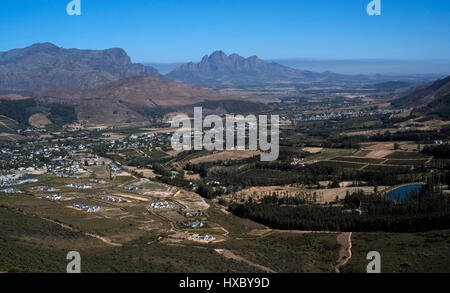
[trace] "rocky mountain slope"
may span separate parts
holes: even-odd
[[[257,109],[260,105],[255,103],[245,101],[240,98],[227,96],[213,91],[189,85],[174,83],[162,77],[154,76],[136,77],[116,81],[83,90],[55,90],[42,92],[37,95],[37,100],[45,104],[60,104],[73,106],[77,114],[78,120],[102,123],[118,123],[140,121],[159,116],[172,112],[183,112],[188,113],[192,112],[195,105],[205,107],[205,112],[224,113],[230,112],[236,109],[235,105],[239,105],[239,108]]]
[[[236,54],[228,55],[221,51],[217,51],[209,56],[204,56],[202,60],[198,63],[189,63],[182,65],[166,75],[170,79],[181,82],[207,86],[231,86],[260,85],[266,83],[270,83],[274,84],[288,82],[303,81],[306,79],[319,78],[320,74],[307,71],[302,71],[294,69],[271,62],[266,62],[255,56],[247,58],[242,57]]]
[[[59,88],[82,89],[92,87],[104,83],[134,76],[142,76],[159,75],[158,71],[152,67],[132,63],[130,58],[124,50],[117,48],[105,50],[90,50],[68,49],[61,48],[49,43],[39,43],[22,49],[15,49],[5,52],[0,52],[0,90],[25,91],[39,91]]]

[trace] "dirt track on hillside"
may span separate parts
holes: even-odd
[[[266,273],[276,273],[275,271],[269,268],[252,262],[236,254],[229,250],[223,249],[215,249],[216,252],[226,258],[234,260],[240,262],[246,263],[246,264],[259,269],[260,270]]]
[[[346,232],[339,234],[337,237],[337,241],[341,246],[339,253],[339,257],[336,265],[334,269],[335,274],[336,273],[340,273],[340,268],[341,268],[347,264],[350,260],[352,256],[352,242],[351,238],[352,236],[352,232]]]

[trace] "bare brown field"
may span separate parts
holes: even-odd
[[[302,149],[303,151],[313,154],[319,153],[324,149],[320,147],[306,147]]]
[[[30,116],[28,120],[30,124],[34,127],[38,128],[42,128],[46,126],[51,124],[51,122],[44,114],[40,113],[33,114],[35,115]]]
[[[231,160],[241,160],[253,157],[258,155],[261,153],[258,151],[254,151],[247,150],[243,151],[227,151],[219,152],[214,154],[208,155],[190,160],[190,163],[195,164],[205,163],[210,162],[224,161]]]
[[[16,141],[22,139],[23,137],[18,135],[7,133],[0,133],[0,140]]]
[[[439,131],[443,126],[448,125],[450,124],[450,121],[445,121],[437,119],[430,120],[422,122],[416,121],[419,120],[424,117],[419,117],[419,118],[406,121],[399,124],[400,127],[411,127],[411,126],[418,130],[425,131]]]
[[[115,140],[122,139],[126,137],[126,135],[122,134],[115,133],[109,132],[108,133],[104,133],[102,134],[102,138],[106,139]]]
[[[246,259],[236,254],[230,250],[224,249],[215,249],[216,252],[226,258],[234,260],[238,262],[242,262],[254,267],[264,272],[269,273],[276,273],[275,271],[270,268],[257,264]]]
[[[150,199],[145,197],[133,195],[127,194],[113,194],[116,196],[122,197],[126,199],[130,199],[139,201],[148,202],[150,201]]]
[[[174,200],[175,200],[189,210],[207,210],[210,206],[201,196],[196,193],[182,190],[180,190],[173,196]]]
[[[378,143],[367,143],[361,144],[363,150],[370,150],[371,152],[364,157],[369,158],[371,158],[380,159],[385,157],[394,152],[394,143],[392,142],[382,142]]]
[[[21,95],[17,94],[12,94],[12,93],[10,94],[4,94],[0,95],[0,99],[8,100],[13,101],[24,100],[29,98],[30,97],[25,97]]]
[[[140,169],[136,167],[126,166],[123,167],[126,169],[134,172],[141,173],[142,173],[144,177],[149,178],[155,178],[156,176],[156,175],[152,169]]]
[[[343,132],[342,135],[351,136],[369,135],[368,134],[374,135],[379,133],[383,133],[387,131],[394,133],[398,131],[398,129],[392,128],[385,128],[381,129],[369,130],[357,131],[347,132]]]

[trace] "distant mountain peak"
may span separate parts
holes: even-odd
[[[42,43],[37,43],[33,44],[27,48],[42,49],[56,49],[60,48],[58,47],[54,44],[50,42],[46,42]]]
[[[214,52],[210,55],[205,55],[199,63],[188,63],[180,66],[168,74],[167,77],[173,80],[201,85],[240,85],[269,83],[303,78],[302,72],[297,70],[274,63],[268,63],[255,56],[245,58],[235,53],[228,56],[227,54],[220,50]]]
[[[92,87],[99,84],[112,81],[123,78],[138,76],[160,75],[154,67],[132,63],[131,59],[123,49],[119,48],[115,48],[104,50],[91,50],[67,49],[60,47],[48,42],[44,43],[37,43],[25,48],[15,49],[5,52],[0,52],[0,90],[29,91],[40,91],[59,88],[63,88],[80,89]]]
[[[218,50],[214,52],[210,55],[211,58],[222,57],[228,57],[223,51],[219,50]]]

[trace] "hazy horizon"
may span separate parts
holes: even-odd
[[[450,74],[450,59],[423,59],[419,60],[401,59],[371,59],[367,58],[361,59],[343,59],[299,58],[294,57],[292,58],[274,58],[266,59],[262,59],[267,62],[275,62],[279,64],[301,70],[307,70],[315,72],[322,72],[329,71],[342,74],[381,74],[392,75],[415,74],[441,74],[446,75]],[[162,74],[166,74],[182,64],[192,62],[196,63],[201,61],[201,59],[195,60],[168,62],[138,62],[157,68]]]
[[[2,16],[0,20],[0,51],[24,47],[37,42],[48,41],[67,48],[82,48],[99,49],[107,47],[119,47],[125,49],[135,62],[156,62],[166,63],[175,60],[194,60],[219,48],[227,52],[235,51],[243,56],[257,55],[263,59],[285,59],[294,56],[314,57],[324,59],[365,59],[369,58],[384,59],[450,59],[450,39],[444,36],[450,35],[450,1],[439,1],[430,5],[429,1],[409,0],[383,1],[381,16],[369,16],[365,10],[369,0],[334,1],[330,0],[302,1],[297,0],[263,1],[245,0],[211,1],[207,0],[189,1],[158,0],[148,1],[115,1],[107,5],[101,0],[82,0],[82,16],[68,16],[66,12],[67,1],[41,0],[3,0],[2,5]]]

